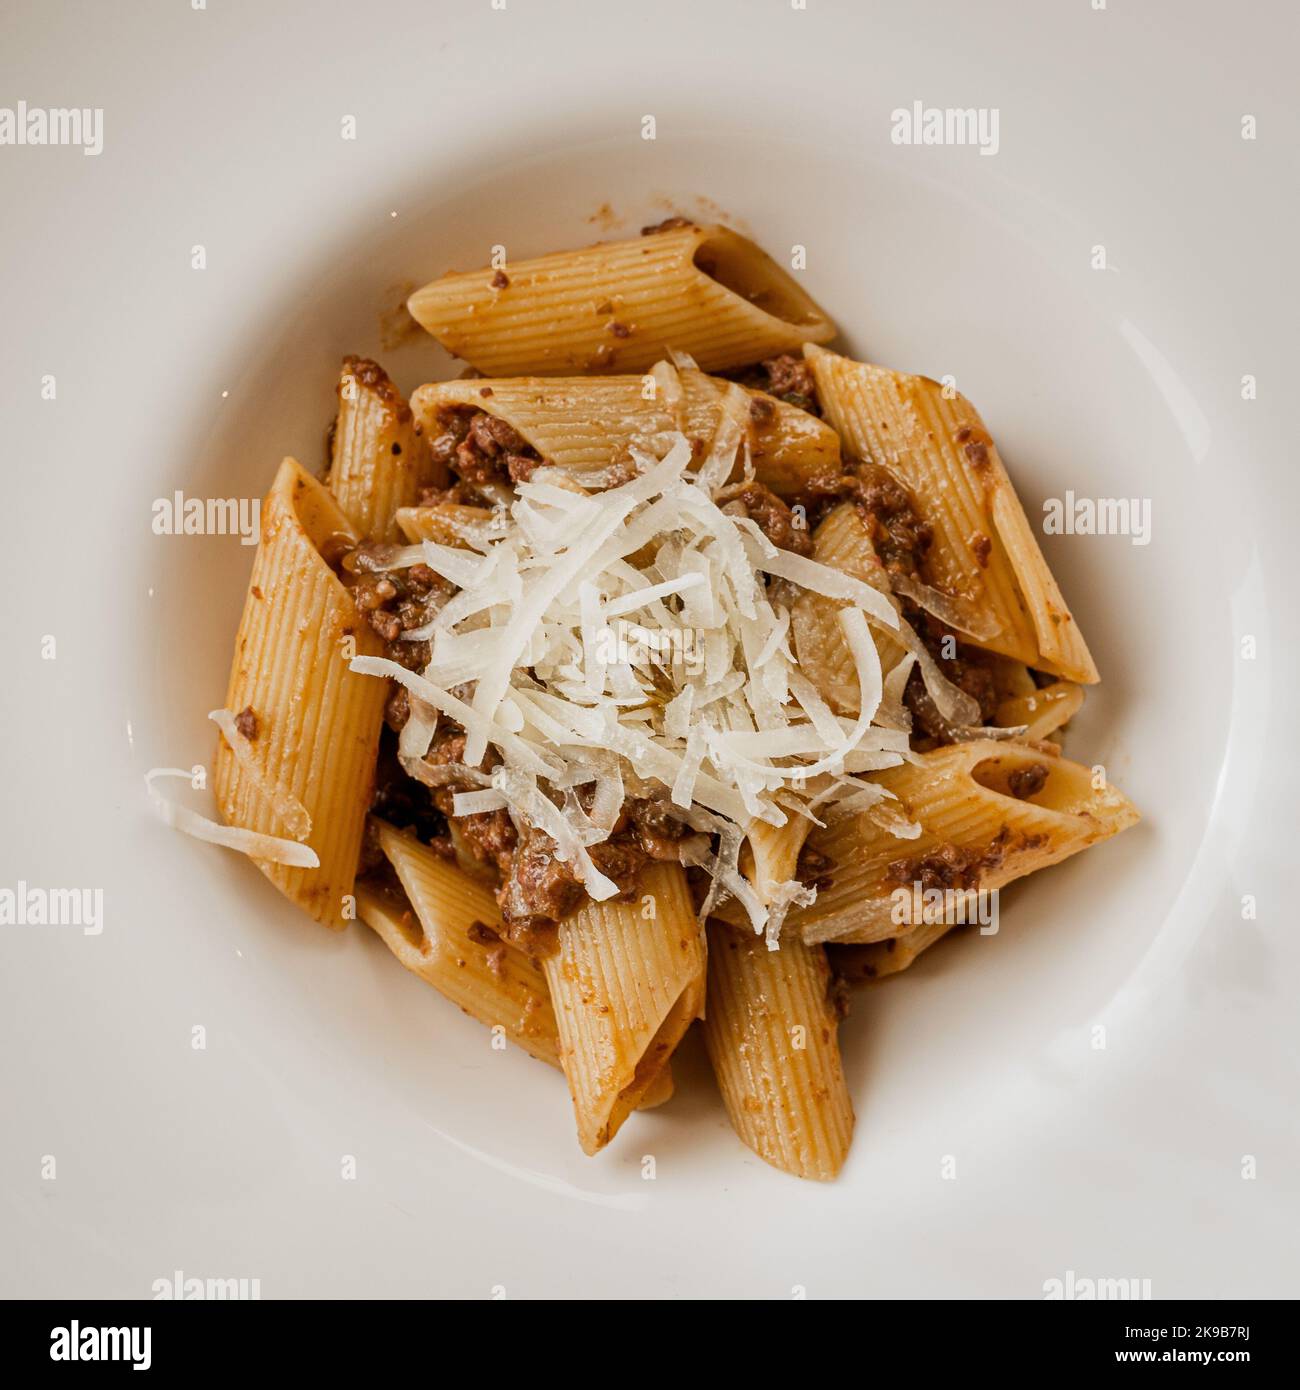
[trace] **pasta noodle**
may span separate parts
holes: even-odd
[[[719,922],[709,927],[708,1008],[704,1025],[705,1044],[732,1124],[741,1140],[769,1164],[803,1178],[829,1180],[840,1171],[850,1143],[854,1119],[837,1041],[838,1022],[830,997],[830,976],[824,948],[784,937],[779,950],[770,951],[759,937]]]
[[[913,963],[919,955],[949,932],[955,924],[944,920],[918,922],[901,930],[898,935],[878,941],[854,945],[831,945],[826,948],[837,976],[849,983],[878,980],[900,973]]]
[[[814,592],[804,592],[791,609],[791,627],[801,668],[836,713],[855,717],[860,707],[855,662],[836,616],[842,604]],[[846,502],[834,508],[821,523],[814,536],[814,558],[886,593],[889,589],[884,568],[877,556],[864,522],[855,506]],[[872,633],[885,674],[894,668],[905,655],[904,647],[890,633],[878,627]]]
[[[888,467],[923,503],[935,537],[927,558],[934,584],[953,598],[974,633],[989,619],[996,635],[967,640],[1077,682],[1092,683],[1099,678],[1089,651],[1046,565],[990,435],[970,403],[931,380],[853,361],[813,346],[806,349],[827,414],[851,453]]]
[[[453,381],[423,385],[412,394],[412,407],[430,439],[437,435],[444,412],[453,407],[479,409],[509,424],[542,458],[582,479],[626,465],[631,448],[658,455],[678,430],[701,446],[713,440],[722,426],[728,383],[692,369],[673,374],[680,384],[680,399],[671,399],[671,376],[667,385],[641,376],[526,378]],[[742,422],[745,446],[757,478],[780,496],[794,496],[815,476],[834,476],[840,468],[840,447],[837,433],[812,415],[758,391],[747,391],[744,398],[751,404]]]
[[[367,359],[347,357],[338,386],[339,409],[333,435],[331,466],[328,485],[360,538],[392,542],[401,539],[395,517],[396,509],[414,504],[423,485],[445,485],[445,468],[439,477],[431,468],[423,436],[417,429],[412,412],[382,368]]]
[[[507,1038],[534,1057],[560,1070],[558,1033],[544,973],[533,958],[493,935],[501,922],[493,896],[409,835],[380,825],[380,840],[409,897],[401,901],[367,884],[357,885],[357,915],[382,939],[402,965],[470,1015],[491,1028],[500,1028]],[[641,1097],[638,1109],[654,1108],[670,1099],[674,1091],[671,1066],[667,1063]]]
[[[602,244],[474,272],[445,275],[420,289],[407,301],[411,315],[449,351],[488,376],[533,375],[561,376],[586,372],[639,372],[673,352],[690,355],[705,371],[735,366],[834,337],[834,325],[789,275],[750,241],[725,228],[686,225],[628,241]]]
[[[360,620],[352,598],[321,556],[320,547],[334,536],[350,534],[350,524],[327,491],[292,459],[284,460],[262,511],[262,532],[237,640],[226,702],[229,712],[249,712],[257,731],[248,754],[258,765],[254,776],[223,737],[217,748],[213,782],[218,809],[225,823],[265,834],[283,833],[275,797],[265,794],[268,781],[300,807],[311,825],[309,842],[320,862],[315,869],[256,861],[275,886],[316,920],[339,931],[346,925],[345,902],[352,889],[368,803],[386,692],[384,684],[351,673],[347,662],[352,652],[376,653],[380,641]]]
[[[401,963],[470,1015],[489,1027],[500,1027],[510,1041],[539,1059],[559,1067],[558,1033],[544,972],[532,958],[502,940],[500,914],[492,891],[467,878],[453,865],[410,835],[377,821],[378,842],[401,882],[417,920],[404,923],[373,890],[358,896],[358,911],[364,921],[378,933]]]
[[[1017,877],[1055,863],[1134,824],[1138,815],[1128,800],[1109,783],[1095,788],[1090,770],[1048,751],[1050,745],[1028,746],[979,739],[920,754],[914,762],[876,774],[875,780],[897,798],[901,814],[921,827],[919,837],[901,843],[869,810],[814,832],[809,843],[833,862],[833,883],[810,908],[793,911],[786,924],[810,941],[874,942],[895,935],[916,882],[926,883],[926,855],[938,854],[934,872],[956,895],[951,911],[966,911],[975,892],[999,888]],[[1015,792],[1033,786],[1031,797]]]
[[[999,724],[1010,727],[1025,726],[1027,740],[1042,740],[1059,731],[1078,713],[1084,702],[1084,688],[1069,682],[1061,681],[1042,688],[1032,687],[1030,691],[1006,698],[998,705],[997,718]]]
[[[558,1025],[562,1060],[573,1099],[580,1143],[586,1153],[595,1153],[607,1144],[653,1084],[692,1020],[703,1010],[705,946],[680,866],[654,865],[644,872],[638,901],[590,903],[559,924],[559,950],[544,961]]]
[[[448,545],[464,545],[467,528],[481,527],[489,523],[492,513],[487,508],[450,504],[440,504],[431,506],[414,506],[398,508],[395,519],[400,530],[407,541],[414,543],[427,540]]]
[[[741,867],[764,903],[774,902],[781,885],[795,878],[801,850],[812,827],[812,821],[800,816],[791,816],[784,826],[777,827],[762,821],[755,821],[747,828],[746,849],[741,858]]]

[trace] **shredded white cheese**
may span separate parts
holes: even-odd
[[[160,779],[169,777],[192,782],[192,772],[176,768],[153,768],[145,774],[145,783],[151,803],[163,821],[171,827],[197,839],[237,850],[252,858],[296,867],[314,869],[319,867],[319,857],[309,846],[241,827],[222,825],[201,814],[171,802],[155,784]]]
[[[457,814],[505,808],[516,821],[544,832],[597,901],[619,891],[593,864],[588,848],[610,837],[627,794],[669,796],[695,834],[682,842],[684,857],[713,878],[704,912],[726,897],[737,899],[755,929],[775,945],[785,911],[813,895],[797,881],[777,886],[766,906],[738,867],[745,826],[756,819],[779,827],[794,813],[821,823],[843,807],[876,807],[886,793],[856,775],[894,765],[909,755],[899,679],[885,685],[869,624],[899,635],[903,626],[890,597],[842,572],[772,545],[750,519],[721,510],[713,497],[735,470],[748,397],[729,391],[711,449],[702,460],[679,431],[664,439],[662,458],[634,451],[623,481],[602,491],[586,491],[579,473],[524,483],[493,522],[464,535],[470,550],[427,544],[401,552],[462,587],[415,636],[432,640],[430,663],[422,675],[375,656],[353,659],[353,671],[396,679],[409,691],[422,723],[402,748],[404,765],[423,781],[435,771],[421,760],[439,713],[466,729],[465,766],[478,769],[490,744],[501,764],[480,774],[484,790],[457,793]],[[763,572],[834,600],[857,673],[861,702],[857,719],[838,718],[795,663],[788,608],[760,580]],[[680,409],[680,382],[670,365],[651,373],[671,412]]]

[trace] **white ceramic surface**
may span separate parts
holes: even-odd
[[[1215,3],[879,4],[490,2],[93,5],[27,2],[6,7],[0,103],[103,108],[104,151],[0,147],[3,455],[4,787],[0,884],[103,888],[105,928],[0,926],[0,1294],[145,1296],[170,1273],[259,1278],[263,1296],[668,1297],[1039,1296],[1053,1276],[1146,1277],[1159,1295],[1298,1295],[1296,930],[1285,902],[1294,869],[1295,467],[1290,441],[1295,271],[1296,24],[1283,0],[1242,10]],[[838,1184],[807,1186],[769,1170],[735,1140],[694,1048],[669,1108],[633,1120],[598,1160],[578,1152],[563,1080],[521,1055],[491,1052],[486,1033],[401,970],[366,931],[335,938],[297,917],[242,858],[175,836],[149,815],[140,775],[151,765],[207,762],[251,553],[235,539],[154,536],[154,498],[260,495],[283,453],[319,462],[340,354],[375,353],[408,389],[447,365],[432,346],[382,347],[380,318],[405,283],[484,263],[494,242],[514,257],[636,228],[673,208],[706,216],[712,206],[779,256],[806,245],[806,283],[864,355],[956,382],[982,409],[1033,517],[1048,496],[1150,498],[1153,538],[1049,536],[1043,542],[1105,677],[1067,748],[1105,767],[1145,812],[1140,828],[1004,895],[1002,933],[947,942],[904,976],[859,995],[841,1037],[859,1121],[853,1152]],[[891,111],[913,104],[998,109],[998,152],[891,144]]]

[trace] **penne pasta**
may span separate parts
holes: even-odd
[[[704,1009],[705,945],[680,865],[655,863],[643,872],[636,900],[589,902],[559,924],[559,950],[543,962],[559,1029],[562,1062],[573,1099],[580,1142],[585,1153],[595,1153],[612,1139],[630,1112],[644,1100],[689,1025]]]
[[[1044,740],[1061,730],[1080,710],[1084,702],[1084,688],[1070,682],[1061,681],[1006,698],[998,705],[997,722],[1005,727],[1025,726],[1024,738],[1028,741]]]
[[[835,713],[852,717],[858,713],[860,702],[855,662],[836,615],[844,604],[811,591],[804,591],[791,607],[791,628],[801,671],[811,680]],[[886,593],[890,592],[885,571],[876,554],[864,520],[853,503],[842,503],[826,515],[814,534],[814,558]],[[901,644],[878,625],[871,630],[884,675],[894,668],[906,653]]]
[[[831,944],[826,947],[833,971],[846,983],[850,985],[884,978],[901,972],[913,963],[918,956],[950,931],[955,923],[940,920],[933,922],[919,922],[905,928],[896,936],[873,942],[860,944]]]
[[[407,302],[410,314],[448,350],[488,376],[560,376],[585,372],[640,372],[671,353],[687,354],[706,371],[738,366],[835,336],[834,324],[786,271],[747,239],[724,227],[685,225],[627,241],[603,244],[472,272],[448,274],[416,291]]]
[[[357,884],[357,916],[383,940],[400,963],[469,1015],[491,1028],[500,1027],[507,1038],[534,1057],[560,1070],[558,1034],[544,974],[534,959],[506,942],[493,942],[487,933],[474,930],[477,922],[491,930],[500,921],[492,894],[454,879],[458,872],[410,836],[383,826],[378,833],[397,836],[403,843],[385,849],[391,864],[405,864],[404,889],[409,881],[415,885],[421,907],[417,912],[409,896],[401,898],[365,882]],[[667,1064],[639,1101],[639,1109],[655,1108],[671,1098],[674,1088],[671,1066]],[[488,913],[471,915],[473,907]]]
[[[671,1062],[666,1062],[661,1070],[642,1094],[635,1109],[642,1111],[657,1108],[671,1099],[675,1092],[675,1085]]]
[[[428,439],[437,438],[448,409],[479,409],[511,426],[546,461],[571,472],[578,480],[593,477],[593,486],[604,485],[598,476],[627,463],[632,448],[659,456],[679,430],[687,436],[700,456],[730,421],[729,394],[749,403],[738,423],[756,477],[781,496],[798,494],[813,477],[834,476],[840,469],[840,444],[834,430],[809,413],[770,396],[690,369],[657,377],[619,376],[596,378],[523,378],[438,382],[419,387],[412,395],[412,407]],[[739,476],[745,453],[743,448],[732,476]],[[681,391],[674,400],[674,377]]]
[[[465,544],[465,529],[481,526],[489,522],[492,516],[491,509],[444,503],[431,506],[406,506],[399,508],[396,514],[397,525],[402,535],[408,542],[415,543],[427,540],[442,544],[461,546]]]
[[[803,816],[791,815],[783,826],[777,827],[763,821],[754,821],[747,827],[745,844],[740,857],[740,869],[752,884],[764,904],[771,904],[777,899],[779,886],[795,879],[801,851],[814,823]]]
[[[811,345],[805,349],[827,418],[840,434],[849,453],[886,467],[910,490],[921,513],[933,530],[933,542],[926,556],[930,584],[951,597],[958,610],[967,616],[962,639],[1076,682],[1093,683],[1099,678],[1088,648],[1046,564],[990,435],[970,403],[932,380],[850,360]]]
[[[824,947],[803,944],[793,932],[784,935],[779,950],[769,950],[760,937],[715,920],[709,924],[708,1009],[704,1024],[705,1045],[731,1122],[741,1140],[767,1163],[802,1178],[832,1180],[842,1167],[852,1135],[854,1115],[843,1072],[837,1037],[838,1021],[830,996],[831,980]]]
[[[405,400],[379,365],[365,358],[345,357],[337,391],[340,406],[334,428],[328,486],[361,539],[394,543],[402,538],[395,517],[397,510],[415,503],[423,486],[445,486],[445,468],[434,472],[423,436]]]
[[[254,730],[240,758],[224,735],[215,758],[213,784],[218,809],[224,822],[266,834],[283,834],[283,805],[301,808],[308,842],[319,858],[319,868],[311,869],[256,861],[276,887],[318,921],[339,931],[346,926],[345,899],[350,895],[371,792],[380,726],[387,693],[385,683],[354,674],[347,664],[352,653],[377,654],[381,644],[360,617],[351,597],[322,557],[321,546],[339,537],[356,540],[348,521],[326,489],[291,459],[285,459],[262,509],[262,532],[239,630],[227,697],[227,710],[246,714]]]
[[[820,347],[836,329],[790,275],[738,233],[673,217],[639,238],[441,278],[410,296],[411,314],[472,367],[458,380],[422,384],[407,403],[377,363],[345,357],[326,483],[285,459],[268,496],[225,707],[209,713],[221,732],[212,781],[223,825],[163,796],[158,779],[190,776],[165,766],[145,775],[154,808],[181,832],[248,853],[282,892],[333,929],[359,915],[405,968],[492,1030],[494,1050],[511,1043],[564,1072],[584,1152],[607,1147],[629,1115],[673,1095],[672,1054],[696,1018],[733,1127],[763,1161],[802,1178],[830,1180],[842,1169],[855,1122],[837,1040],[842,981],[899,974],[956,923],[992,921],[984,894],[1127,828],[1138,813],[1101,773],[1062,758],[1056,742],[1097,673],[983,424],[969,403],[927,379],[848,360]]]
[[[1038,747],[984,739],[935,749],[872,778],[898,798],[898,812],[920,826],[920,837],[900,841],[872,810],[844,818],[810,835],[809,844],[830,860],[831,886],[822,890],[813,906],[792,911],[785,932],[800,931],[806,941],[874,942],[896,935],[912,911],[914,884],[952,889],[950,911],[955,916],[969,909],[975,892],[994,890],[1023,875],[1055,863],[1134,824],[1139,816],[1129,801],[1111,784],[1095,788],[1091,770]]]
[[[500,938],[501,916],[492,892],[412,836],[381,821],[373,822],[381,849],[397,874],[414,913],[414,920],[405,921],[372,889],[358,892],[358,914],[386,943],[401,963],[457,1006],[490,1028],[501,1028],[508,1040],[539,1059],[559,1067],[558,1033],[545,975],[536,961]]]

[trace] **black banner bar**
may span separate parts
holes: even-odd
[[[898,1302],[862,1304],[856,1315],[828,1300],[834,1311],[822,1324],[815,1309],[793,1303],[782,1316],[791,1328],[817,1327],[842,1341],[858,1327],[875,1330],[868,1343],[889,1345],[891,1359],[905,1350],[919,1370],[1030,1366],[1038,1376],[1109,1368],[1140,1373],[1144,1367],[1170,1366],[1231,1371],[1284,1366],[1293,1359],[1296,1314],[1294,1302],[1205,1301],[1157,1302]],[[61,1377],[71,1372],[153,1374],[244,1372],[279,1364],[278,1348],[296,1373],[373,1374],[394,1357],[406,1363],[423,1342],[413,1328],[437,1329],[438,1311],[389,1302],[231,1302],[17,1302],[6,1305],[8,1369]],[[772,1369],[764,1360],[782,1326],[770,1304],[749,1338],[729,1337],[728,1360],[752,1344],[756,1369]],[[510,1307],[489,1307],[472,1314],[462,1303],[453,1317],[475,1319],[470,1327],[506,1330],[516,1325]],[[628,1356],[626,1317],[609,1318],[610,1367]],[[602,1320],[584,1317],[583,1358],[589,1365]],[[493,1340],[487,1364],[499,1375],[504,1344]],[[538,1344],[529,1340],[530,1363],[536,1365]],[[543,1317],[564,1317],[563,1310],[548,1306]]]

